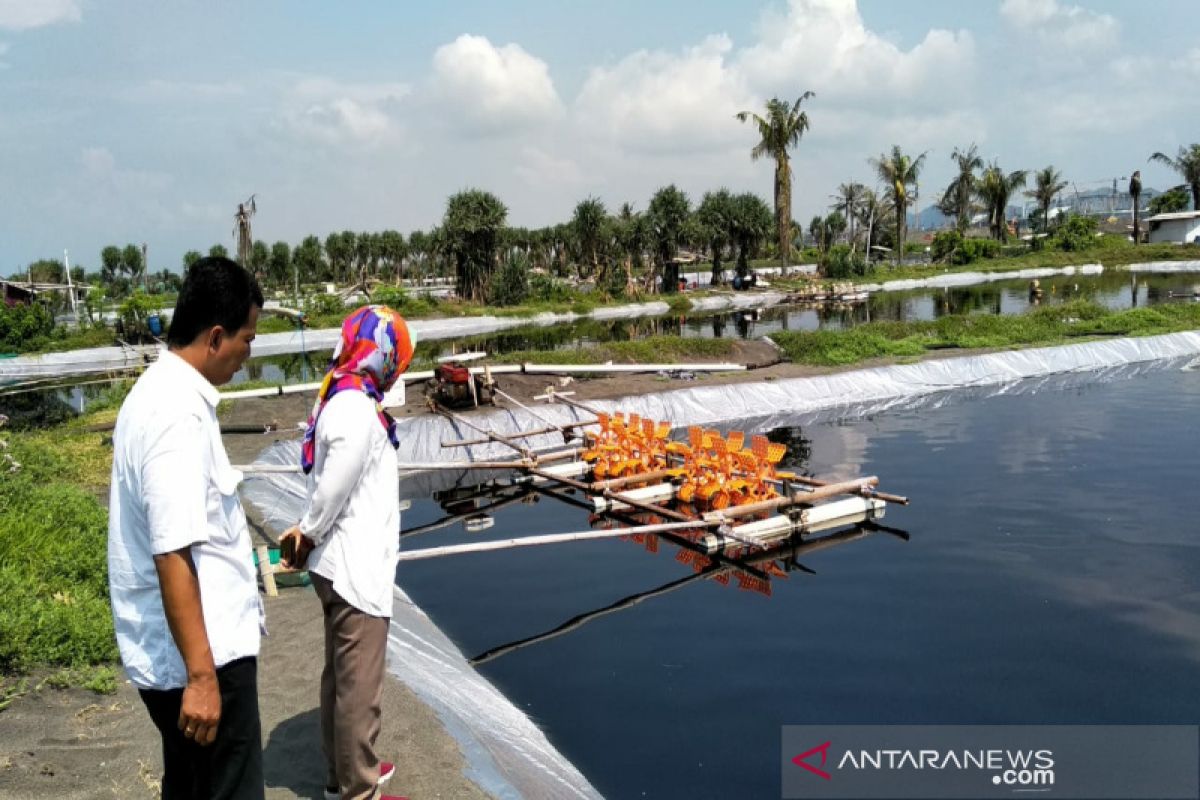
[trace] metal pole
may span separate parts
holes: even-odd
[[[66,281],[68,288],[68,293],[72,311],[77,327],[80,322],[77,310],[76,302],[73,287],[69,262],[69,255],[67,249],[64,249],[64,267],[66,275]]]

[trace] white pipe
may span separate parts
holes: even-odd
[[[671,499],[675,496],[678,487],[670,483],[663,483],[622,492],[623,496],[646,503],[656,503]],[[593,503],[596,513],[629,509],[628,505],[622,502],[602,497],[593,497]]]
[[[764,520],[748,523],[732,528],[738,539],[712,534],[705,536],[701,543],[710,553],[741,544],[740,540],[750,539],[763,547],[768,547],[790,536],[797,531],[805,533],[813,533],[884,516],[887,504],[876,498],[851,497],[846,499],[826,503],[806,509],[795,516],[780,514]]]
[[[653,533],[697,528],[711,525],[710,522],[685,522],[667,523],[597,531],[592,530],[579,532],[526,537],[485,542],[427,548],[403,551],[399,555],[399,561],[418,560],[441,556],[489,551],[567,542],[582,541],[628,536],[643,533]]]
[[[566,373],[624,373],[670,371],[743,371],[748,368],[743,364],[723,363],[683,364],[613,364],[591,365],[561,365],[524,363],[524,372],[531,374]]]

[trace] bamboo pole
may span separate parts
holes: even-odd
[[[525,374],[561,374],[578,373],[582,374],[601,373],[627,373],[669,371],[711,372],[718,371],[744,371],[748,368],[744,364],[726,363],[678,364],[613,364],[571,365],[565,364],[557,365],[551,364],[545,365],[526,362],[523,365]]]
[[[559,543],[613,538],[646,533],[655,533],[716,526],[721,523],[715,520],[697,520],[684,522],[665,523],[599,531],[592,530],[579,532],[545,535],[420,549],[403,551],[399,555],[399,561],[410,561],[450,555],[464,554]]]
[[[597,423],[593,420],[569,423],[565,425],[541,428],[529,431],[520,432],[508,435],[511,439],[521,439],[550,433],[559,432],[567,435],[565,430]],[[493,440],[487,438],[471,440],[463,440],[451,442],[440,442],[442,447],[455,447],[474,446],[488,443]]]
[[[522,458],[533,459],[533,453],[528,447],[514,443],[511,437],[497,434],[473,423],[466,419],[461,415],[455,413],[434,401],[430,399],[429,408],[434,412],[468,427],[482,434],[491,440],[509,447],[521,454]]]
[[[260,575],[262,579],[265,592],[269,597],[278,597],[278,592],[274,576],[274,570],[269,560],[269,553],[268,546],[264,544],[256,546],[256,551],[258,558],[258,564]]]
[[[830,481],[800,476],[795,476],[785,479],[772,479],[768,482],[776,483],[785,486],[789,483],[797,483],[809,486],[820,487],[831,485]],[[909,501],[908,497],[883,492],[879,492],[872,488],[869,491],[869,496],[900,505],[908,505]]]
[[[647,511],[680,521],[686,521],[694,519],[685,514],[653,504],[647,503],[610,490],[604,490],[603,497],[620,502],[637,509]],[[569,479],[548,473],[536,468],[527,468],[530,473],[558,482],[589,494],[594,494],[589,484]]]
[[[633,483],[653,481],[672,476],[672,470],[655,470],[647,472],[595,482],[592,483],[593,491],[601,491],[605,489],[615,489]]]
[[[493,386],[492,389],[493,393],[513,403],[538,419],[558,430],[567,440],[567,430],[585,425],[596,424],[598,420],[593,420],[586,422],[580,422],[570,423],[566,425],[560,425],[542,415],[537,411],[524,404],[514,397]]]

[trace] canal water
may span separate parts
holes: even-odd
[[[673,335],[688,338],[756,338],[783,330],[843,329],[878,320],[914,321],[935,319],[952,314],[1018,314],[1035,305],[1048,305],[1083,299],[1115,310],[1174,302],[1194,302],[1193,296],[1200,288],[1200,275],[1193,273],[1135,273],[1111,269],[1098,275],[1059,276],[1041,279],[1041,297],[1030,297],[1028,279],[1012,279],[962,287],[879,292],[860,302],[802,306],[787,306],[713,314],[688,314],[601,321],[591,319],[551,326],[525,326],[482,336],[418,343],[417,359],[431,359],[459,352],[482,351],[497,355],[529,350],[573,350],[607,342],[628,341],[655,335]],[[231,385],[260,380],[276,383],[320,380],[332,350],[250,358],[232,380]],[[12,395],[0,395],[0,411],[7,403],[21,416],[26,405],[61,405],[58,416],[78,413],[107,392],[110,382],[84,383],[30,392],[47,395],[47,400],[14,399]]]
[[[745,571],[711,564],[665,539],[611,540],[404,563],[398,581],[494,683],[533,719],[606,797],[779,797],[781,726],[789,724],[938,723],[1199,723],[1200,707],[1194,679],[1200,665],[1200,527],[1193,516],[1200,429],[1200,371],[1173,364],[1134,378],[1083,376],[1027,384],[992,397],[965,389],[904,410],[836,421],[804,421],[770,435],[790,445],[793,467],[821,477],[881,476],[881,488],[912,497],[911,507],[890,506],[883,529],[829,534],[824,544]],[[545,495],[516,496],[500,490],[492,528],[471,533],[458,524],[406,537],[404,548],[588,529],[588,513]],[[409,531],[470,508],[465,490],[415,502],[403,520]]]

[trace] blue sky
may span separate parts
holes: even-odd
[[[256,238],[289,241],[337,230],[425,229],[439,223],[448,194],[470,186],[492,190],[509,206],[509,223],[533,227],[567,220],[577,201],[595,195],[614,210],[626,200],[643,209],[656,188],[674,182],[697,203],[704,191],[724,187],[771,197],[771,164],[749,161],[754,134],[732,114],[811,89],[810,131],[794,154],[794,217],[803,221],[824,210],[839,182],[874,182],[866,160],[898,144],[909,153],[928,152],[921,188],[922,207],[950,180],[952,149],[973,143],[1007,170],[1055,165],[1083,191],[1141,168],[1145,184],[1161,189],[1179,182],[1165,167],[1145,164],[1150,153],[1200,141],[1200,39],[1193,0],[1139,3],[1055,0],[914,1],[866,0],[567,2],[352,3],[48,0],[0,1],[0,275],[69,249],[74,262],[95,269],[104,244],[148,243],[152,269],[178,268],[183,251],[230,243],[236,203],[257,192]]]

